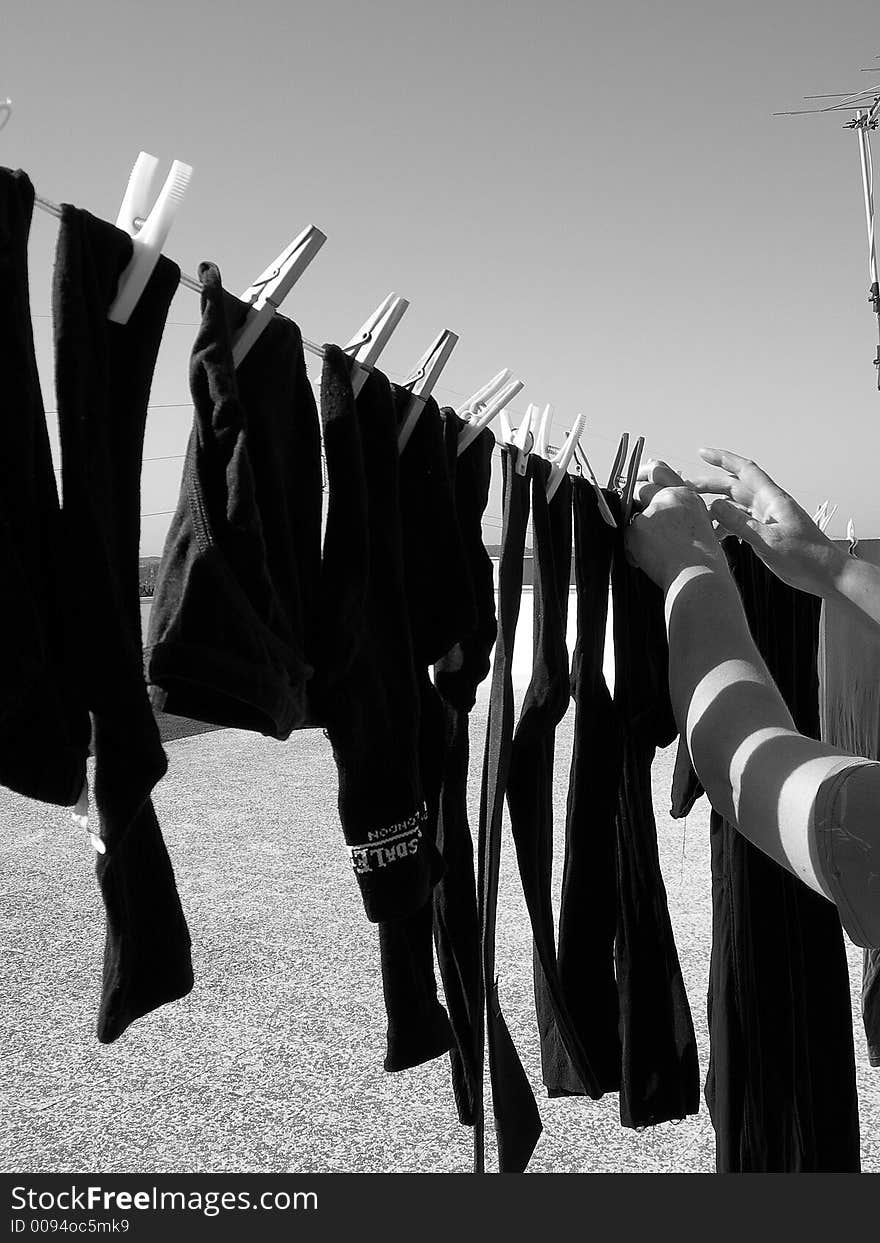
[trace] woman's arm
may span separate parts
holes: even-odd
[[[797,732],[790,715],[752,639],[737,590],[702,501],[663,463],[648,465],[638,499],[645,511],[634,519],[627,533],[627,553],[664,590],[670,654],[670,691],[677,722],[688,745],[695,768],[714,807],[748,839],[819,892],[837,901],[816,836],[816,819],[839,772],[865,763]],[[848,827],[867,843],[864,868],[880,870],[880,815],[874,815],[867,823]],[[880,765],[870,764],[874,777],[880,810]]]

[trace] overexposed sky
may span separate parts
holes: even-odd
[[[136,3],[106,0],[38,4],[7,0],[0,15],[0,95],[13,98],[15,114],[0,136],[0,161],[28,170],[39,192],[114,220],[137,151],[192,163],[194,178],[166,250],[189,273],[210,257],[234,293],[244,288],[306,223],[318,224],[330,239],[284,307],[311,339],[345,341],[392,288],[412,302],[381,363],[393,378],[402,378],[441,328],[461,335],[436,394],[452,405],[505,365],[527,382],[515,409],[551,400],[557,408],[556,438],[581,410],[589,420],[583,443],[603,480],[621,430],[647,435],[649,452],[694,470],[698,444],[722,444],[759,459],[811,509],[827,496],[840,506],[829,533],[840,536],[851,513],[861,536],[880,535],[880,398],[874,366],[878,330],[867,304],[866,242],[856,140],[840,116],[777,118],[774,110],[797,107],[804,93],[856,90],[876,79],[858,71],[880,55],[880,19],[875,0],[700,0],[576,2],[369,0]],[[142,496],[144,553],[158,553],[179,486],[180,461],[190,426],[187,363],[198,311],[196,295],[182,289],[172,309],[155,382],[145,457]],[[47,408],[53,408],[49,310],[55,222],[38,213],[32,233],[32,305]]]

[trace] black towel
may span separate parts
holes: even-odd
[[[178,504],[168,534],[156,584],[149,626],[148,669],[153,704],[164,711],[228,727],[248,729],[284,740],[295,729],[312,724],[306,688],[313,672],[308,649],[313,645],[320,556],[321,492],[320,442],[316,406],[305,368],[301,336],[295,324],[276,314],[236,371],[232,355],[232,339],[247,317],[247,307],[224,291],[216,266],[202,263],[202,321],[192,352],[190,376],[195,409]]]
[[[97,855],[96,871],[107,913],[107,934],[98,1036],[104,1043],[114,1040],[138,1017],[187,993],[193,985],[189,936],[169,859],[149,795],[168,767],[144,683],[139,598],[140,471],[150,384],[168,308],[179,281],[179,268],[161,257],[126,326],[107,319],[120,276],[132,254],[130,236],[70,205],[64,205],[57,247],[53,302],[58,410],[62,465],[64,539],[70,572],[77,586],[69,601],[86,702],[92,714],[95,760],[94,791],[99,833],[107,853]]]
[[[29,301],[27,246],[34,202],[34,189],[26,174],[0,168],[0,381],[3,385],[2,432],[4,449],[0,462],[0,572],[4,593],[0,624],[0,783],[24,796],[64,806],[75,804],[85,781],[90,725],[78,683],[76,657],[69,630],[69,598],[80,586],[66,579],[67,566],[61,545],[60,511],[33,343]]]

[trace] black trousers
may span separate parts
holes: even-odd
[[[716,1162],[719,1172],[856,1172],[860,1166],[858,1113],[848,972],[841,928],[834,906],[767,857],[713,811],[711,818],[713,937],[708,1004],[711,1052],[705,1092],[716,1134]],[[745,544],[729,539],[724,542],[756,643],[801,733],[819,736],[817,662],[819,601],[780,583]],[[684,814],[702,790],[680,745],[675,813]]]
[[[71,603],[85,702],[92,714],[95,761],[94,796],[105,853],[98,855],[96,869],[107,916],[103,985],[98,1025],[99,1040],[112,1042],[138,1017],[187,993],[193,985],[189,937],[172,869],[149,795],[168,768],[144,682],[139,597],[140,472],[150,384],[167,313],[180,276],[175,265],[161,258],[126,326],[108,322],[107,314],[133,246],[128,235],[76,208],[64,204],[57,249],[53,306],[65,548],[78,586]]]
[[[618,902],[615,959],[619,1001],[621,1049],[620,1117],[623,1125],[638,1128],[682,1118],[699,1110],[699,1072],[695,1035],[677,953],[660,866],[652,799],[651,766],[657,747],[671,744],[677,732],[668,693],[668,657],[662,595],[643,573],[626,563],[622,539],[616,541],[612,573],[615,665],[614,705],[623,735],[623,764],[617,810]]]
[[[617,795],[622,765],[622,735],[603,671],[611,564],[614,548],[614,530],[603,521],[590,482],[573,477],[575,568],[577,596],[577,639],[571,669],[571,691],[575,705],[574,737],[566,820],[566,839],[559,928],[558,968],[563,999],[575,1033],[602,1093],[620,1088],[621,1056],[618,991],[613,960],[618,911]],[[549,1096],[583,1094],[583,1083],[568,1058],[557,1049],[553,1058],[541,1047]]]
[[[522,591],[524,546],[529,509],[529,479],[514,470],[516,451],[508,446],[503,449],[503,522],[499,577],[498,633],[492,676],[480,806],[478,862],[478,896],[482,951],[482,1001],[486,1004],[486,1034],[500,1172],[523,1172],[543,1130],[535,1099],[503,1016],[495,975],[495,941],[503,808],[509,776],[514,723],[512,671],[513,647]],[[479,1172],[484,1166],[482,1117],[475,1128],[475,1167]],[[478,1062],[482,1067],[483,1046],[480,1042]]]

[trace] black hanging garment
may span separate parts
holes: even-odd
[[[652,797],[651,767],[657,747],[669,746],[677,734],[668,691],[668,655],[662,594],[641,571],[627,564],[622,538],[616,540],[612,572],[612,593],[615,666],[614,706],[623,733],[623,773],[618,796],[617,827],[618,871],[618,916],[615,949],[622,1053],[619,1115],[624,1126],[638,1128],[681,1119],[699,1110],[699,1070],[695,1035],[674,939],[660,867]]]
[[[571,669],[571,693],[575,703],[574,739],[566,819],[566,840],[559,927],[558,970],[563,999],[573,1029],[602,1093],[620,1088],[621,1057],[618,993],[613,960],[618,911],[617,791],[621,776],[622,746],[619,726],[603,671],[610,574],[616,532],[602,519],[592,485],[586,479],[572,478],[577,598],[577,640]],[[549,1096],[583,1094],[583,1082],[558,1042],[541,1050]],[[610,492],[605,496],[611,506],[615,504]]]
[[[99,1040],[110,1043],[136,1018],[187,993],[193,985],[189,937],[172,869],[149,795],[168,767],[144,682],[139,599],[140,475],[149,390],[168,309],[179,282],[179,268],[161,257],[126,326],[108,321],[120,276],[133,254],[130,236],[72,206],[63,205],[57,249],[53,305],[59,428],[61,448],[65,550],[77,588],[69,602],[86,703],[92,714],[95,761],[94,796],[105,853],[97,856],[96,870],[107,914],[103,987],[98,1026]]]
[[[492,675],[481,793],[478,848],[478,904],[482,945],[481,1008],[485,999],[489,1066],[500,1172],[524,1172],[540,1136],[542,1127],[535,1098],[504,1019],[495,978],[495,942],[503,809],[510,769],[514,722],[512,667],[515,633],[521,602],[526,528],[529,514],[529,479],[515,470],[517,450],[507,445],[502,451],[503,481],[503,521],[499,575],[499,608],[497,640]],[[479,1173],[484,1167],[482,1114],[475,1125],[475,1168]],[[484,1044],[481,1032],[477,1060],[482,1075]]]
[[[711,1055],[705,1093],[716,1134],[716,1164],[719,1172],[857,1172],[860,1167],[858,1111],[848,973],[842,933],[835,906],[769,858],[714,812],[711,817],[713,937],[708,1004]],[[778,581],[746,544],[730,538],[724,546],[741,594],[753,636],[801,734],[819,736],[816,659],[820,602]],[[682,814],[703,789],[694,777],[679,782],[680,804],[672,812]],[[682,775],[690,764],[682,741],[679,756]]]
[[[328,481],[328,507],[322,559],[312,701],[314,716],[327,730],[338,771],[340,819],[369,920],[379,922],[414,914],[427,904],[440,869],[436,847],[423,829],[426,817],[419,776],[419,701],[403,576],[396,417],[389,383],[374,369],[355,400],[350,375],[351,362],[337,346],[326,345],[321,387],[321,410]],[[384,983],[395,992],[386,1002],[396,1015],[398,991],[389,980]],[[408,999],[434,1013],[435,999]]]
[[[419,775],[426,813],[422,831],[432,843],[436,843],[444,763],[445,725],[443,702],[429,677],[429,666],[442,657],[459,637],[472,629],[475,622],[474,601],[457,522],[440,413],[434,400],[427,401],[400,457],[399,484],[404,581],[419,697]],[[380,942],[389,1024],[385,1070],[402,1070],[432,1059],[453,1048],[454,1036],[445,1011],[438,1002],[434,971],[433,902],[430,897],[420,910],[406,918],[380,923]],[[394,386],[397,426],[403,423],[411,396],[407,390]]]
[[[602,1094],[590,1062],[579,1041],[563,997],[557,964],[552,893],[553,835],[553,773],[556,730],[567,709],[570,697],[570,674],[566,637],[572,545],[571,522],[572,498],[569,477],[564,476],[550,503],[545,493],[551,469],[550,462],[532,455],[529,460],[533,532],[534,577],[533,670],[513,739],[507,790],[508,805],[519,870],[533,935],[533,974],[544,1083],[555,1086],[561,1064],[572,1073],[580,1091],[595,1098]]]
[[[469,714],[474,705],[478,688],[488,674],[497,628],[492,563],[482,538],[482,517],[488,502],[495,439],[490,429],[484,429],[459,458],[457,453],[458,435],[467,426],[452,410],[444,410],[447,454],[454,491],[456,518],[475,605],[474,624],[434,666],[435,686],[442,699],[445,725],[444,756],[437,839],[445,871],[434,892],[434,930],[437,955],[455,1046],[451,1052],[452,1085],[461,1124],[475,1126],[482,1107],[482,1071],[478,1060],[481,1028],[480,997],[480,937],[475,880],[473,843],[468,817],[467,790],[470,751]]]
[[[4,396],[2,412],[3,453],[0,459],[0,572],[5,594],[0,623],[0,784],[26,797],[64,806],[75,804],[84,784],[91,726],[76,675],[77,658],[68,628],[70,595],[82,586],[65,580],[66,560],[62,547],[60,511],[33,343],[29,298],[27,247],[34,202],[34,189],[26,174],[0,168],[0,366]]]
[[[236,371],[231,342],[249,313],[246,305],[223,290],[217,266],[206,263],[198,268],[202,286],[202,319],[189,366],[194,414],[177,508],[167,536],[151,610],[148,651],[148,674],[153,704],[164,711],[223,726],[252,730],[282,740],[297,728],[313,724],[307,697],[320,561],[322,483],[317,409],[306,371],[299,328],[289,320],[275,314]]]

